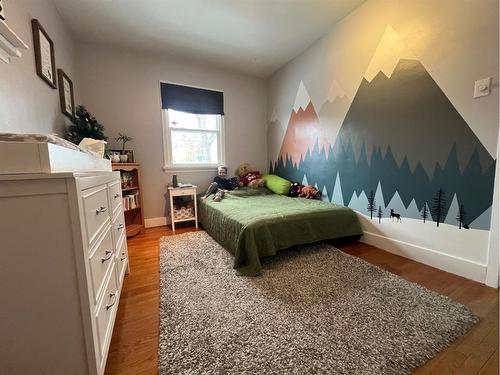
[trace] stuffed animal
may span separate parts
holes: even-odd
[[[304,197],[308,199],[319,199],[320,195],[320,191],[312,186],[302,186],[299,193],[299,197]]]
[[[301,186],[301,184],[297,182],[292,182],[291,185],[290,191],[288,195],[290,197],[298,197],[300,192]]]
[[[249,186],[253,188],[264,187],[265,181],[261,177],[261,173],[258,171],[253,171],[249,163],[243,163],[238,167],[236,171],[236,175],[240,178],[240,186]]]

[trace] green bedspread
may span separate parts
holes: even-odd
[[[276,255],[277,251],[297,245],[335,238],[358,235],[362,233],[360,225],[355,213],[350,209],[342,206],[320,201],[301,198],[292,198],[274,194],[265,188],[257,189],[243,188],[227,194],[221,202],[214,202],[211,195],[208,199],[199,201],[199,220],[207,232],[219,243],[234,256],[234,266],[239,274],[247,276],[258,275],[261,269],[260,257]]]

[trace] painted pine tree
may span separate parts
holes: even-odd
[[[421,217],[423,218],[423,222],[425,223],[428,217],[427,203],[426,205],[425,203],[421,211]]]
[[[379,220],[379,223],[381,223],[381,219],[383,216],[383,215],[382,211],[381,206],[379,206],[377,216]]]
[[[373,214],[376,210],[376,208],[375,195],[373,191],[371,191],[368,198],[368,205],[367,209],[369,213],[370,211],[370,219],[373,219]]]
[[[465,221],[467,217],[466,212],[464,209],[464,208],[463,204],[460,204],[459,206],[459,210],[456,219],[459,223],[459,229],[463,229],[461,228],[466,224]]]
[[[431,208],[431,212],[437,224],[438,228],[441,221],[442,222],[446,214],[445,209],[446,211],[446,199],[445,194],[442,188],[440,188],[436,193],[433,203],[433,207]]]

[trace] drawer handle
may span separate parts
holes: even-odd
[[[109,304],[106,305],[106,310],[108,310],[115,305],[115,304],[117,300],[117,291],[113,293],[108,294],[110,299],[113,298],[113,302]]]
[[[96,214],[99,214],[107,211],[107,207],[102,206],[97,209],[96,210]]]
[[[120,194],[116,193],[114,196],[114,200],[115,199],[119,198]]]
[[[117,228],[119,230],[123,229],[124,228],[124,224],[120,223]]]
[[[109,260],[110,258],[111,260],[112,254],[113,252],[110,250],[106,250],[105,253],[105,257],[103,258],[101,258],[102,263],[103,263]]]
[[[122,261],[126,259],[127,257],[124,251],[122,254],[122,257],[119,259]]]

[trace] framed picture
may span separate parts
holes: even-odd
[[[65,73],[61,68],[57,70],[58,75],[58,79],[59,93],[61,109],[62,113],[71,118],[75,116],[74,97],[73,84],[69,77]]]
[[[3,1],[4,0],[0,0],[0,20],[5,20],[4,8]]]
[[[33,39],[36,69],[37,74],[50,86],[55,89],[57,88],[56,79],[55,54],[54,44],[37,19],[32,19],[32,23]]]

